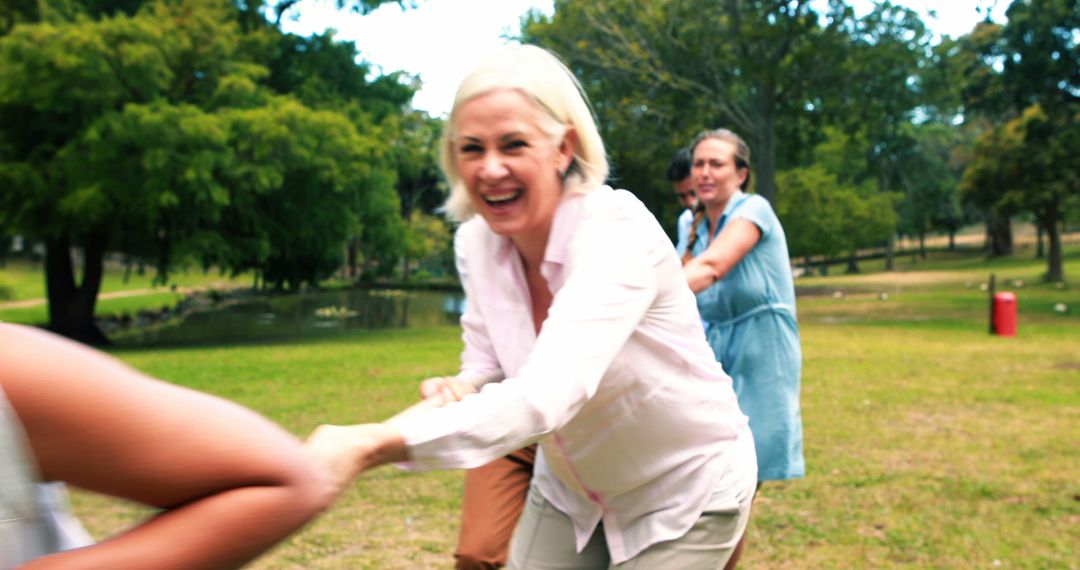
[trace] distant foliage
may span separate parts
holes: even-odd
[[[390,151],[415,86],[400,82],[397,76],[369,78],[369,68],[356,62],[356,48],[327,34],[305,38],[284,34],[259,16],[261,3],[205,0],[96,3],[89,6],[44,0],[32,10],[15,11],[0,44],[0,186],[0,217],[6,229],[46,244],[52,326],[73,336],[92,336],[92,311],[100,281],[100,260],[106,250],[153,264],[164,282],[173,266],[193,262],[239,272],[256,270],[268,286],[294,288],[319,282],[341,266],[347,240],[370,243],[390,257],[405,251],[405,226],[399,211],[396,155]],[[69,255],[72,246],[82,249],[87,264],[84,279],[76,280]]]

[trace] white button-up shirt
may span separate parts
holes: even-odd
[[[408,444],[412,469],[477,467],[535,441],[541,444],[533,479],[541,495],[573,520],[578,552],[583,548],[601,521],[613,563],[622,563],[653,543],[679,538],[697,521],[713,493],[722,492],[743,466],[756,470],[752,446],[734,444],[739,437],[750,437],[729,380],[706,343],[695,303],[672,244],[650,212],[631,193],[603,187],[584,194],[566,194],[557,209],[541,269],[554,298],[538,336],[532,323],[531,302],[519,256],[509,239],[494,234],[478,215],[461,226],[454,241],[458,267],[467,297],[463,326],[462,377],[480,377],[501,369],[507,378],[445,407],[393,420]]]

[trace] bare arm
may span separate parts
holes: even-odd
[[[305,444],[309,453],[327,469],[332,477],[335,494],[343,492],[361,472],[391,462],[403,462],[409,459],[407,446],[404,439],[398,431],[388,424],[362,424],[349,426],[321,425],[309,437]],[[390,421],[412,414],[419,413],[457,401],[478,391],[477,386],[503,379],[502,371],[493,371],[485,375],[460,374],[456,377],[435,377],[426,379],[420,383],[421,395],[424,399],[395,415]]]
[[[722,278],[750,252],[760,239],[761,231],[756,225],[746,219],[736,218],[728,223],[707,249],[684,266],[684,273],[693,292],[697,293],[709,287],[716,281]]]
[[[332,491],[328,474],[315,465],[294,437],[259,415],[231,402],[149,378],[106,355],[41,331],[12,325],[0,325],[0,382],[23,426],[43,477],[164,509],[161,514],[126,532],[94,546],[40,558],[24,566],[28,569],[63,568],[227,568],[239,567],[293,532],[330,503]]]

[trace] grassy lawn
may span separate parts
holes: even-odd
[[[204,272],[200,270],[179,270],[171,275],[167,285],[156,284],[153,280],[154,276],[153,270],[148,270],[142,275],[133,272],[127,276],[122,268],[107,267],[102,282],[101,293],[96,306],[96,314],[100,316],[126,313],[131,314],[144,309],[159,309],[163,306],[172,307],[184,298],[183,290],[194,288],[225,288],[250,286],[251,277],[245,274],[234,278],[214,272]],[[44,272],[41,264],[18,260],[10,260],[0,267],[0,303],[41,299],[46,298]],[[0,321],[29,324],[41,324],[48,321],[47,305],[36,304],[31,306],[13,307],[0,307]],[[139,293],[132,296],[121,296],[124,292]]]
[[[1080,247],[1070,246],[1066,270],[1070,280],[1061,287],[1037,282],[1045,262],[1022,256],[986,264],[980,257],[944,254],[888,274],[800,278],[799,310],[804,346],[803,409],[808,477],[793,482],[766,484],[756,503],[743,568],[1080,568]],[[117,357],[150,374],[238,401],[262,412],[302,437],[318,424],[374,421],[386,418],[413,401],[417,379],[454,370],[461,344],[456,326],[352,333],[330,339],[292,343],[113,352]],[[462,474],[454,472],[413,475],[384,467],[364,476],[330,512],[253,565],[263,569],[337,568],[358,569],[450,568]],[[94,536],[103,537],[146,515],[145,511],[111,499],[76,492],[73,504]],[[1000,290],[1013,290],[1019,297],[1019,334],[1009,339],[987,335],[987,294],[978,288],[994,272]],[[1066,303],[1069,314],[1054,312],[1055,303]]]

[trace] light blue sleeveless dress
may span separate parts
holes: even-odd
[[[786,238],[782,227],[768,201],[758,195],[739,191],[731,198],[714,231],[709,231],[707,218],[694,229],[699,234],[691,254],[700,255],[731,219],[740,218],[748,220],[761,230],[761,239],[744,258],[722,279],[697,295],[698,307],[706,327],[706,336],[724,370],[731,376],[741,409],[747,415],[756,444],[759,468],[758,481],[797,478],[805,475],[800,404],[801,350],[795,305],[795,297]],[[688,235],[681,231],[677,248],[681,256],[686,251]]]

